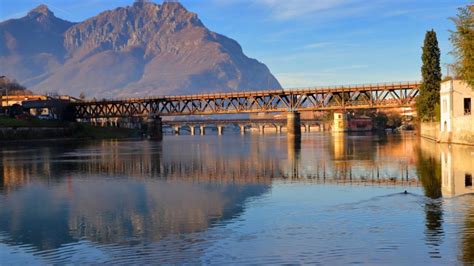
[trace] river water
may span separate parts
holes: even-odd
[[[0,264],[129,263],[178,264],[182,263],[207,264],[241,263],[246,264],[302,263],[344,264],[349,263],[394,264],[453,264],[474,263],[474,190],[471,183],[474,170],[474,147],[434,144],[413,134],[377,136],[373,135],[334,135],[323,133],[309,133],[296,140],[283,135],[166,136],[163,142],[137,141],[58,141],[0,145]]]

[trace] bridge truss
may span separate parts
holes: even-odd
[[[388,83],[348,86],[312,88],[307,89],[250,91],[231,93],[221,93],[175,96],[169,96],[149,98],[137,98],[81,102],[73,104],[75,110],[76,118],[82,119],[101,118],[142,117],[152,114],[158,116],[205,115],[274,112],[301,111],[313,111],[359,109],[378,109],[408,107],[413,106],[420,87],[420,82],[404,82],[402,83]]]

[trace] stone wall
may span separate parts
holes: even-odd
[[[452,130],[451,143],[456,143],[463,144],[474,145],[474,118],[473,114],[468,116],[462,116],[453,118],[452,121],[453,125],[452,126]]]
[[[435,140],[435,141],[439,140],[440,132],[440,126],[439,122],[422,122],[420,126],[420,136],[428,139]]]
[[[463,116],[461,117],[456,117],[452,119],[452,127],[453,129],[451,133],[441,132],[441,131],[439,122],[429,122],[421,123],[420,128],[420,135],[425,138],[433,140],[444,143],[462,144],[469,145],[474,145],[474,125],[473,116]]]

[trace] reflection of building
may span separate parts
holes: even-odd
[[[474,90],[464,82],[459,80],[452,80],[442,83],[440,92],[441,98],[441,123],[440,128],[441,134],[439,138],[442,142],[457,143],[467,143],[474,144],[474,118],[472,110],[472,102],[474,98]]]
[[[474,169],[474,148],[463,146],[451,145],[453,146],[442,145],[441,150],[442,181],[442,190],[443,196],[457,196],[470,193],[474,193],[473,179]]]
[[[474,193],[473,179],[474,169],[474,147],[459,145],[455,145],[441,144],[423,139],[421,139],[420,146],[423,153],[434,159],[437,164],[439,163],[441,172],[436,172],[441,181],[441,195],[447,197],[458,196],[470,193]],[[437,178],[429,176],[426,178]]]

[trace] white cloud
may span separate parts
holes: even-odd
[[[364,0],[211,0],[213,3],[221,6],[243,4],[247,6],[259,6],[265,8],[272,19],[282,21],[305,18],[309,18],[314,21],[320,21],[330,19],[367,14],[367,12],[376,10],[389,4],[401,1],[413,1],[411,0],[374,0],[370,1]]]
[[[305,46],[304,48],[309,49],[320,48],[324,48],[332,45],[334,43],[330,42],[314,42],[316,43],[312,43]]]
[[[284,20],[297,17],[306,15],[315,12],[328,10],[340,7],[345,4],[353,2],[353,0],[256,0],[265,5],[272,10],[272,12],[276,18]]]

